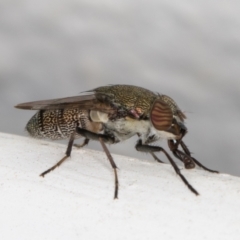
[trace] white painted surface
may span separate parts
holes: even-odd
[[[230,1],[204,0],[198,1],[180,0],[150,0],[146,1],[132,0],[111,1],[107,0],[0,0],[0,108],[1,116],[0,132],[24,135],[24,127],[35,111],[21,111],[13,108],[16,104],[24,102],[73,96],[85,91],[101,86],[112,84],[127,84],[136,85],[172,97],[187,116],[186,125],[189,131],[184,141],[199,160],[210,167],[215,168],[229,174],[240,176],[240,169],[239,158],[240,154],[239,143],[240,130],[239,126],[240,112],[240,66],[240,1]],[[111,148],[113,153],[139,158],[143,156],[134,150],[136,139],[132,139],[131,144],[127,143]],[[99,144],[91,144],[91,148],[100,150]],[[144,155],[144,159],[152,159]]]
[[[236,240],[240,237],[240,178],[224,174],[211,174],[200,169],[190,170],[182,170],[182,172],[194,187],[202,194],[197,197],[191,193],[176,175],[170,165],[113,155],[115,161],[119,168],[120,191],[118,200],[113,200],[113,190],[114,186],[112,170],[104,153],[90,150],[73,150],[71,159],[44,178],[39,177],[40,173],[55,163],[63,156],[66,149],[65,145],[52,143],[1,133],[0,138],[1,153],[0,168],[0,225],[1,239],[52,239],[126,239],[192,239],[227,239]]]

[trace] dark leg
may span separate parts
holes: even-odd
[[[161,147],[156,146],[144,145],[143,145],[141,140],[140,139],[136,145],[136,149],[139,151],[144,152],[154,153],[152,152],[163,152],[168,159],[177,174],[178,175],[179,175],[182,180],[187,186],[194,194],[199,195],[199,194],[189,183],[186,179],[181,173],[180,170],[176,164],[172,159],[168,153]]]
[[[197,165],[207,171],[215,173],[219,173],[218,171],[214,170],[212,170],[208,168],[203,165],[198,161],[194,158],[192,157],[191,157],[196,164]],[[187,155],[189,152],[189,156],[191,156],[191,154],[187,147],[183,141],[180,142],[181,146]]]
[[[155,160],[160,163],[165,163],[159,159],[154,153],[150,153],[154,159]]]
[[[100,136],[99,139],[99,140],[107,156],[114,171],[115,179],[115,184],[114,199],[117,199],[118,197],[118,187],[119,183],[118,182],[117,167],[110,153],[103,140]]]
[[[78,127],[76,131],[79,135],[80,134],[86,138],[92,140],[96,140],[100,142],[103,148],[104,152],[105,152],[112,167],[114,171],[115,181],[114,199],[117,199],[118,197],[118,188],[119,184],[118,182],[117,167],[105,143],[114,143],[114,139],[110,136],[104,134],[100,134],[94,133],[84,129],[79,128]]]
[[[191,154],[189,150],[183,141],[181,140],[180,144],[184,152],[183,152],[178,149],[177,150],[178,146],[173,141],[173,140],[168,140],[169,146],[174,155],[185,164],[185,168],[189,169],[192,168],[194,168],[190,166],[194,166],[192,164],[194,164],[194,165],[195,168],[195,164],[202,168],[207,171],[215,173],[219,173],[218,171],[212,170],[208,168],[201,164],[201,163],[191,156]]]
[[[40,174],[40,176],[44,177],[46,174],[52,171],[57,167],[58,167],[70,156],[74,140],[74,135],[76,134],[72,134],[70,138],[66,152],[66,156],[62,158],[59,162],[47,170]]]
[[[195,164],[192,158],[191,157],[189,150],[187,148],[184,150],[186,154],[185,154],[181,151],[178,148],[181,143],[183,138],[187,133],[187,129],[182,129],[181,133],[181,137],[179,139],[175,140],[168,140],[168,145],[174,156],[183,162],[186,169],[190,169],[195,168]]]
[[[173,140],[168,140],[168,144],[170,149],[175,157],[182,161],[183,162],[186,169],[190,169],[195,168],[195,164],[193,160],[189,154],[183,152],[178,149],[178,147],[180,143],[181,142],[177,141],[176,142]]]
[[[191,153],[188,148],[182,140],[181,140],[180,144],[185,153],[190,156],[191,154]]]

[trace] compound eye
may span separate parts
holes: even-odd
[[[173,119],[173,114],[171,109],[169,105],[159,99],[157,99],[153,104],[150,114],[150,118],[153,125],[157,130],[164,131],[168,130],[171,127]]]

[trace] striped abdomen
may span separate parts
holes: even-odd
[[[75,109],[60,109],[58,110],[41,110],[36,113],[29,121],[26,126],[26,129],[31,136],[37,138],[46,138],[54,140],[58,140],[62,139],[69,138],[75,130],[77,126],[86,129],[90,131],[97,132],[101,131],[102,127],[101,123],[94,123],[90,121],[89,116],[89,112],[85,110]]]

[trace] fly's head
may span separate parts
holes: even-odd
[[[152,107],[150,111],[150,119],[153,126],[157,131],[169,133],[171,135],[166,135],[168,139],[169,138],[179,139],[184,135],[187,130],[187,129],[184,124],[184,120],[186,117],[184,114],[177,105],[175,101],[169,97],[165,95],[159,95],[159,97],[153,102]],[[172,138],[171,134],[173,134]]]

